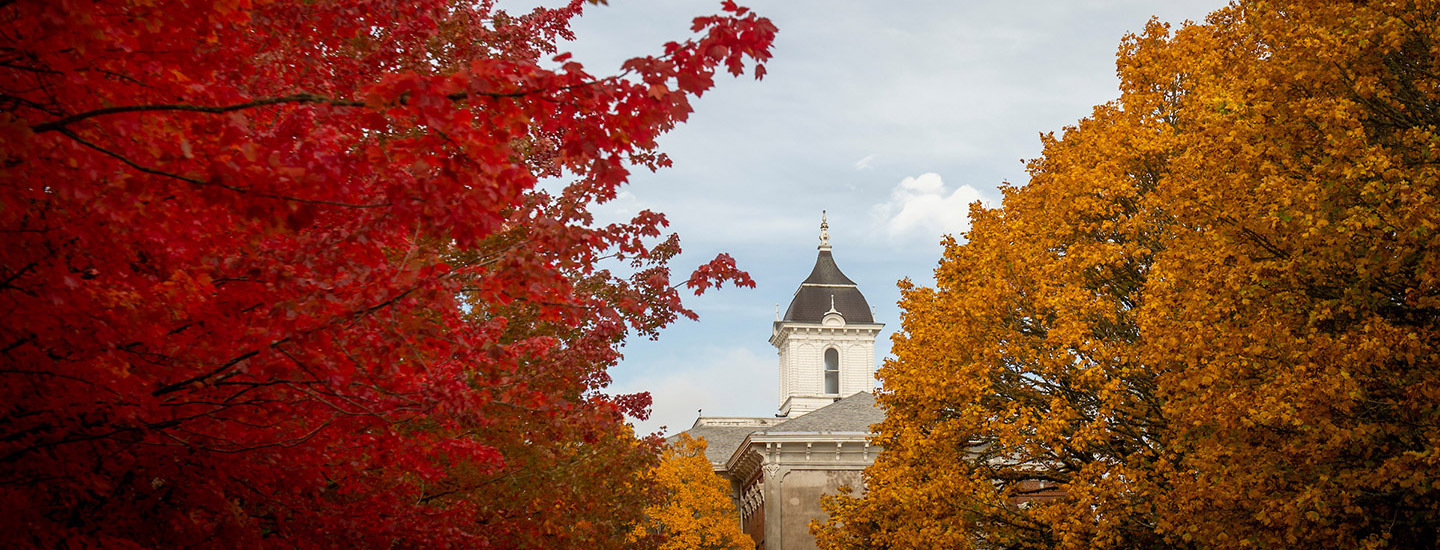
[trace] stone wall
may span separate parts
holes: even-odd
[[[784,477],[782,484],[781,506],[784,525],[781,531],[783,540],[781,549],[815,549],[815,539],[809,532],[809,522],[822,521],[827,517],[819,502],[822,495],[835,494],[839,486],[847,486],[858,489],[862,486],[861,472],[854,470],[814,470],[792,469]]]

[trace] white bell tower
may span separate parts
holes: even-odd
[[[822,211],[819,252],[814,268],[797,290],[784,316],[775,321],[770,342],[777,350],[779,357],[779,416],[792,417],[799,416],[859,392],[871,390],[873,386],[874,342],[884,324],[874,322],[869,306],[856,284],[841,272],[833,259],[828,232],[828,221]]]

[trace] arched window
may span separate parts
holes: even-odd
[[[825,370],[824,374],[826,394],[839,394],[839,364],[838,351],[833,348],[825,349],[824,356],[824,360]]]

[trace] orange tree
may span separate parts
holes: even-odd
[[[705,454],[706,440],[693,438],[683,433],[665,449],[660,462],[644,480],[663,493],[662,498],[645,509],[645,521],[632,531],[629,540],[640,547],[652,547],[658,550],[746,550],[755,548],[752,539],[740,530],[736,509],[730,498],[729,483],[715,473]]]
[[[1440,309],[1437,184],[1440,178],[1440,10],[1438,2],[1245,1],[1173,33],[1159,23],[1126,40],[1120,51],[1121,98],[1046,143],[1026,185],[1007,188],[1001,209],[973,208],[968,243],[949,241],[932,289],[905,287],[904,331],[895,342],[896,358],[881,370],[887,416],[877,440],[887,449],[867,473],[867,495],[830,500],[831,520],[819,532],[827,548],[1432,547],[1440,524]]]
[[[512,16],[481,0],[237,0],[209,2],[0,1],[0,392],[0,547],[620,547],[654,492],[638,485],[606,482],[642,473],[654,463],[659,441],[635,439],[623,417],[645,414],[649,397],[606,395],[606,372],[627,335],[647,335],[684,314],[679,288],[752,283],[723,255],[677,282],[667,267],[679,244],[660,238],[664,217],[651,211],[615,224],[596,224],[589,209],[616,196],[632,168],[657,169],[668,164],[655,140],[688,116],[691,99],[713,86],[717,72],[762,74],[775,29],[770,22],[727,0],[722,14],[694,19],[694,37],[624,63],[619,76],[595,77],[556,49],[587,2]]]

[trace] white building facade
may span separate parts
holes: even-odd
[[[785,314],[774,322],[770,342],[777,350],[779,362],[779,413],[772,418],[701,417],[687,433],[708,440],[707,456],[717,473],[730,481],[742,529],[754,539],[759,550],[810,550],[816,547],[807,527],[811,520],[824,518],[818,499],[844,485],[863,491],[862,470],[873,462],[880,449],[869,444],[870,426],[884,419],[871,393],[875,363],[874,342],[884,325],[874,321],[872,312],[856,284],[842,273],[834,261],[828,235],[828,221],[823,216],[816,265],[797,289]]]
[[[816,263],[810,274],[796,291],[784,316],[774,322],[770,343],[777,348],[779,359],[779,410],[782,417],[798,416],[873,387],[874,342],[884,324],[874,323],[872,312],[857,284],[844,275],[834,261],[828,233],[828,222],[823,215]]]

